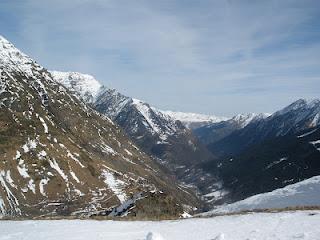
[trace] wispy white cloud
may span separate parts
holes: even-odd
[[[317,27],[320,23],[319,9],[320,5],[318,1],[285,0],[281,1],[236,1],[232,0],[218,1],[193,1],[167,0],[157,1],[139,0],[135,1],[121,0],[80,0],[66,1],[58,0],[50,1],[30,0],[21,2],[18,10],[15,4],[7,4],[1,8],[9,12],[13,8],[19,13],[15,17],[16,34],[11,33],[21,48],[52,69],[81,71],[93,74],[106,84],[130,95],[147,100],[158,107],[230,115],[237,112],[258,111],[273,111],[298,97],[313,97],[319,95],[314,86],[320,83],[320,34]]]

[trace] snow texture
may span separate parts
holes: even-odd
[[[166,135],[164,134],[162,134],[161,127],[160,127],[154,122],[151,113],[152,115],[152,111],[150,110],[154,110],[156,109],[151,109],[149,105],[142,101],[137,99],[131,99],[133,100],[133,104],[137,109],[143,116],[145,118],[147,125],[145,126],[148,126],[149,125],[152,130],[156,133],[160,134],[160,138],[163,140],[166,140]]]
[[[68,182],[68,177],[67,177],[59,166],[55,159],[53,159],[53,161],[49,159],[49,163],[51,167],[52,168],[56,170],[63,179],[67,182]]]
[[[201,218],[171,221],[107,221],[79,220],[39,221],[0,221],[0,240],[14,240],[18,239],[31,240],[35,239],[42,240],[96,240],[100,239],[117,240],[214,240],[250,240],[259,239],[272,240],[276,239],[287,240],[297,239],[310,240],[318,240],[320,235],[320,230],[319,226],[320,218],[320,211],[303,211],[299,212],[265,213],[258,213],[243,215],[227,216],[223,216],[211,218]]]
[[[48,127],[46,123],[43,118],[39,116],[39,120],[40,120],[44,128],[44,132],[47,133],[48,133]]]
[[[252,122],[260,119],[264,119],[270,116],[272,114],[266,113],[262,113],[258,114],[254,113],[250,113],[248,114],[239,114],[233,117],[231,120],[237,123],[242,128],[246,127],[246,126]]]
[[[16,71],[25,73],[29,76],[33,76],[33,68],[32,64],[34,64],[33,60],[23,53],[16,48],[15,48],[13,44],[12,44],[3,37],[0,34],[0,65],[4,65],[11,68],[10,70],[12,71]]]
[[[21,166],[17,166],[18,171],[20,175],[24,178],[28,178],[30,177],[28,173],[28,169],[26,168],[25,164],[21,164]]]
[[[320,206],[320,176],[316,176],[309,179],[287,186],[283,188],[277,189],[271,192],[259,194],[237,202],[219,207],[213,210],[206,213],[200,214],[204,216],[209,216],[213,214],[229,213],[234,212],[238,212],[246,210],[262,209],[277,208],[281,208],[301,206]]]
[[[51,76],[52,74],[53,79],[60,83],[70,90],[74,92],[79,93],[80,97],[84,99],[89,102],[93,102],[95,98],[98,94],[102,86],[93,76],[76,72],[67,72],[51,71]]]
[[[121,203],[123,203],[126,201],[127,197],[123,189],[125,186],[125,182],[122,181],[116,178],[113,173],[111,173],[105,170],[103,170],[102,175],[106,184],[114,193],[118,198]]]
[[[28,137],[28,142],[27,140],[26,144],[23,145],[22,148],[26,154],[27,153],[29,152],[29,151],[37,148],[37,141],[35,140],[30,140]],[[17,156],[19,155],[17,152]]]
[[[319,129],[314,129],[304,134],[297,136],[297,138],[302,138],[310,135],[318,130]]]
[[[225,117],[221,117],[212,115],[208,115],[196,113],[177,112],[168,110],[164,111],[160,111],[163,113],[170,116],[171,117],[176,120],[181,121],[187,128],[192,123],[215,123],[228,120],[230,118]]]
[[[320,100],[318,99],[314,99],[308,100],[304,99],[300,99],[296,101],[283,109],[273,114],[274,116],[278,115],[282,115],[289,112],[302,109],[311,109],[316,107],[320,104]]]
[[[281,110],[276,112],[272,115],[272,117],[276,117],[282,115],[293,112],[298,113],[294,115],[296,116],[294,120],[295,120],[294,124],[297,124],[303,120],[307,118],[309,118],[308,126],[306,127],[311,128],[315,127],[320,124],[320,113],[319,115],[320,109],[320,99],[316,99],[308,100],[304,99],[300,99]]]
[[[36,90],[41,99],[43,105],[47,106],[48,102],[48,95],[43,83],[41,79],[45,79],[48,81],[52,81],[51,77],[45,72],[43,72],[44,68],[42,67],[25,54],[19,50],[12,44],[0,35],[0,66],[4,67],[6,74],[10,75],[10,73],[21,73],[24,75],[33,79],[31,83],[32,87]],[[3,92],[3,86],[1,86],[0,93]]]
[[[48,185],[49,179],[41,179],[39,183],[39,190],[41,194],[41,195],[46,196],[46,194],[44,188],[44,187],[47,183]]]

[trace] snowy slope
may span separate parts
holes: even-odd
[[[109,89],[103,85],[91,75],[74,72],[65,72],[51,71],[52,77],[57,81],[62,84],[70,90],[76,95],[85,100],[85,102],[91,103],[95,106],[101,106],[104,102],[108,101],[108,106],[107,110],[104,109],[107,114],[111,119],[115,119],[120,113],[133,106],[144,118],[143,122],[152,134],[159,136],[161,141],[165,141],[169,136],[175,134],[178,128],[173,118],[150,106],[146,103],[140,100],[128,97],[123,95],[114,89]]]
[[[200,184],[201,186],[201,193],[205,195],[217,189],[213,189],[216,185],[217,179],[216,174],[206,174],[198,164],[209,160],[213,158],[210,152],[198,140],[193,134],[190,129],[188,129],[180,122],[145,102],[137,99],[126,96],[116,90],[105,87],[98,88],[98,93],[94,93],[88,94],[91,98],[90,104],[95,110],[108,117],[119,125],[141,150],[152,156],[155,160],[161,164],[186,186],[194,188]],[[84,85],[89,85],[91,83],[85,84],[80,79],[78,84],[76,77],[70,86],[68,77],[66,79],[57,77],[57,74],[53,74],[55,79],[66,86],[78,96],[86,100],[86,96],[83,95],[83,91],[77,91],[77,89],[82,89]],[[61,74],[61,76],[69,76],[66,74]],[[207,186],[203,186],[205,182]]]
[[[260,114],[254,113],[249,113],[247,114],[239,114],[233,117],[230,121],[232,121],[236,123],[241,127],[239,128],[243,128],[245,127],[249,124],[260,119],[264,119],[270,116],[272,114],[266,113],[258,113]]]
[[[1,65],[5,66],[8,71],[13,72],[19,72],[31,77],[33,77],[35,73],[34,74],[35,70],[43,70],[43,68],[34,61],[28,56],[20,51],[11,43],[3,37],[0,34],[0,65]]]
[[[300,114],[297,114],[295,121],[296,125],[298,123],[305,118],[309,116],[312,118],[309,121],[309,126],[307,127],[314,127],[320,123],[320,117],[319,119],[320,113],[319,115],[320,109],[320,99],[299,99],[288,106],[276,112],[272,115],[274,117],[287,114],[288,113],[293,112],[297,112]]]
[[[101,84],[100,82],[90,75],[76,72],[71,72],[49,71],[54,79],[62,84],[87,102],[94,103],[100,95],[107,93],[112,95],[116,101],[112,106],[117,106],[114,110],[110,109],[108,115],[116,116],[129,101],[133,103],[144,116],[148,116],[149,108],[151,108],[159,114],[165,117],[172,122],[172,126],[176,120],[181,121],[185,126],[189,128],[198,127],[211,123],[223,121],[229,119],[225,117],[220,117],[201,114],[193,113],[188,113],[158,110],[150,106],[146,103],[140,100],[132,98],[127,97],[121,94],[114,89],[109,89]],[[151,122],[149,120],[150,126],[156,126]],[[146,119],[152,119],[147,117]]]
[[[145,134],[150,134],[156,138],[157,138],[157,142],[161,142],[165,143],[168,138],[173,135],[180,131],[183,131],[180,126],[176,124],[174,119],[169,116],[164,114],[155,108],[151,107],[148,103],[134,98],[128,97],[120,93],[114,89],[109,89],[103,86],[100,90],[93,104],[95,108],[100,112],[106,115],[112,119],[125,129],[130,136],[137,132],[143,128],[145,129]],[[123,127],[119,120],[125,118],[128,112],[131,112],[129,120],[131,122],[124,125],[127,125]]]
[[[176,134],[179,129],[179,126],[175,124],[175,120],[174,120],[169,116],[164,114],[160,111],[155,108],[151,107],[147,103],[137,99],[132,98],[132,103],[134,107],[142,114],[145,120],[145,123],[147,123],[152,131],[155,133],[159,134],[160,139],[164,141],[171,135],[172,135]],[[154,119],[158,118],[162,121],[160,122]]]
[[[76,72],[68,72],[52,71],[50,72],[53,78],[75,93],[77,93],[88,102],[92,102],[95,98],[99,92],[99,91],[102,86],[93,76]]]
[[[192,132],[170,116],[155,108],[143,101],[123,95],[114,89],[110,89],[104,88],[98,95],[93,105],[97,111],[109,117],[125,130],[128,136],[145,152],[151,155],[160,163],[164,166],[180,181],[186,186],[194,188],[199,186],[199,195],[205,195],[215,190],[217,181],[216,174],[206,174],[201,167],[197,166],[200,162],[205,162],[213,157],[204,146],[193,136]]]
[[[201,214],[205,216],[218,213],[222,213],[237,212],[245,210],[263,209],[276,208],[282,208],[300,206],[320,206],[320,176],[316,176],[309,179],[275,190],[271,192],[255,195],[244,200],[227,205],[221,206],[214,210],[207,213]]]
[[[75,220],[47,221],[0,221],[0,240],[14,240],[18,239],[31,240],[35,239],[42,240],[96,240],[100,239],[117,240],[203,240],[250,240],[259,239],[272,240],[276,239],[287,240],[297,239],[310,240],[318,240],[320,235],[320,230],[319,226],[320,218],[320,211],[303,211],[299,212],[267,213],[258,213],[245,215],[231,216],[224,216],[212,218],[201,218],[176,221],[151,221],[147,222],[143,221],[97,221]]]
[[[174,119],[177,120],[181,121],[185,126],[192,129],[193,128],[197,128],[208,124],[213,123],[224,121],[230,119],[226,117],[222,117],[211,115],[209,115],[194,113],[178,112],[166,110],[167,111],[161,110],[164,114],[168,115]]]

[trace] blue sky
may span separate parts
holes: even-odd
[[[0,34],[12,42],[20,49],[51,70],[76,71],[91,74],[106,85],[130,96],[144,100],[161,109],[187,111],[229,116],[243,112],[272,112],[299,98],[311,98],[320,97],[320,1],[296,0],[261,1],[237,0],[135,0],[52,0],[48,1],[34,0],[0,0]]]

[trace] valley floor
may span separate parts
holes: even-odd
[[[33,239],[42,240],[82,240],[86,239],[95,240],[101,239],[108,240],[168,240],[195,240],[239,240],[268,239],[272,240],[279,239],[283,240],[300,239],[309,239],[315,240],[320,239],[320,211],[297,211],[295,212],[267,213],[255,213],[243,215],[226,216],[222,216],[211,218],[200,218],[172,221],[150,222],[152,221],[106,221],[84,220],[72,220],[6,221],[0,221],[0,240],[35,240]]]

